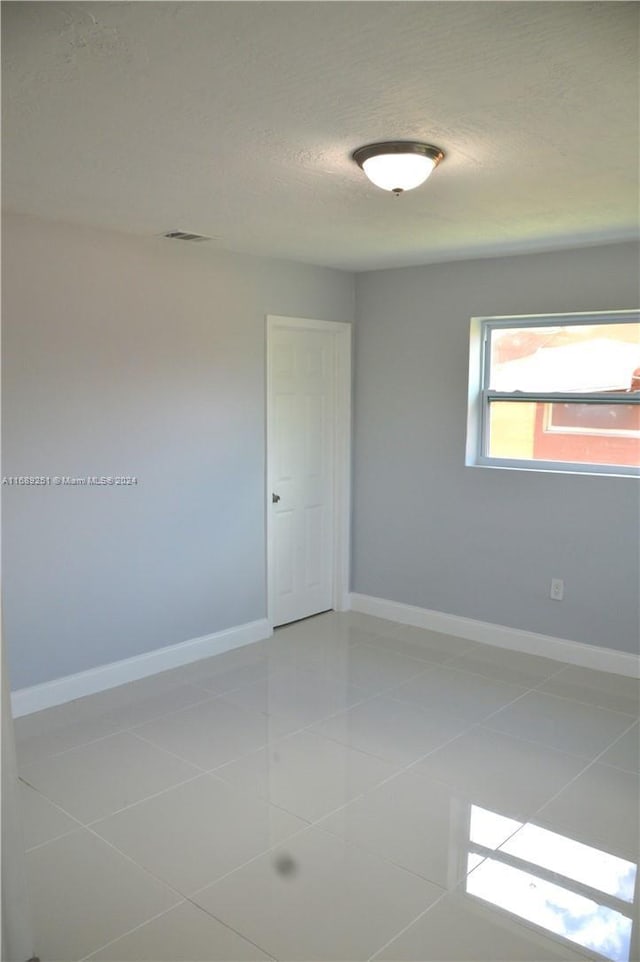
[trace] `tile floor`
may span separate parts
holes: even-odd
[[[638,908],[639,682],[350,613],[329,613],[278,630],[270,640],[17,720],[16,725],[27,847],[39,953],[43,962],[95,959],[116,962],[212,962],[216,960],[396,960],[476,962],[606,959],[629,962],[640,959]]]

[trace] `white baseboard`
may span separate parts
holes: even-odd
[[[478,642],[516,651],[542,656],[570,664],[636,678],[640,677],[640,658],[633,654],[504,626],[355,593],[351,593],[350,600],[352,610],[399,623],[452,635]]]
[[[11,703],[14,717],[18,717],[108,689],[208,657],[262,640],[270,636],[273,632],[266,618],[256,621],[158,649],[125,659],[12,692]]]
[[[566,663],[636,678],[640,677],[640,658],[632,654],[504,626],[351,592],[345,599],[345,608],[399,623],[452,635],[481,643],[546,657]],[[268,638],[273,632],[266,618],[197,638],[12,692],[11,701],[14,718],[60,704]]]

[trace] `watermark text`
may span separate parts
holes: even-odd
[[[135,476],[120,475],[108,476],[43,476],[29,475],[27,476],[3,476],[0,481],[3,487],[71,486],[81,486],[85,487],[98,486],[137,486],[140,480]]]

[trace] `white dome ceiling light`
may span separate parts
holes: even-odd
[[[373,184],[398,196],[403,192],[417,187],[425,181],[436,167],[444,158],[444,152],[439,148],[432,145],[410,141],[392,141],[371,144],[358,148],[352,155],[353,160],[362,168],[365,174]]]

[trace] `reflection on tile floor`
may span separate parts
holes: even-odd
[[[216,960],[414,960],[418,962],[543,962],[594,959],[633,962],[640,959],[638,908],[638,682],[355,614],[328,613],[281,629],[264,642],[17,720],[16,734],[38,951],[42,961],[209,962]]]

